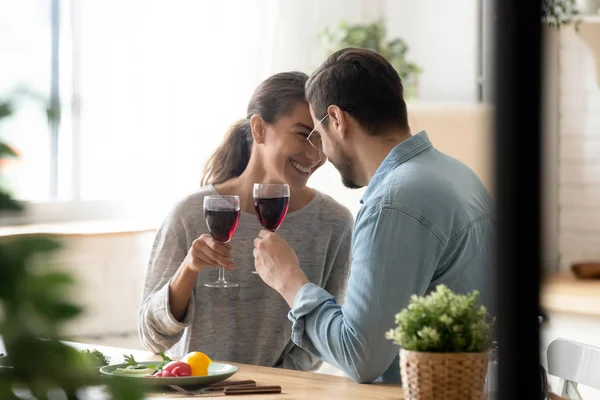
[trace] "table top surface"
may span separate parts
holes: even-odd
[[[317,373],[296,371],[234,363],[229,363],[239,367],[239,371],[230,379],[237,380],[254,380],[259,386],[274,385],[282,386],[282,394],[267,394],[245,395],[241,397],[253,400],[263,399],[267,400],[288,399],[343,399],[348,400],[361,399],[387,399],[391,400],[403,399],[401,384],[360,384],[353,382],[350,378]],[[153,361],[161,358],[146,351],[134,350],[77,343],[68,343],[79,349],[98,349],[111,359],[112,363],[122,362],[123,354],[133,354],[137,361]],[[154,392],[147,395],[148,399],[175,399],[196,398],[192,396],[188,396],[166,390],[162,392]],[[214,396],[208,398],[218,398],[224,396]]]
[[[542,283],[540,297],[541,306],[546,311],[589,316],[590,317],[600,317],[600,280],[587,279],[589,280],[576,279],[572,274],[556,274],[545,277]]]

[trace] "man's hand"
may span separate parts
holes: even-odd
[[[256,270],[264,282],[282,295],[290,307],[292,307],[296,296],[301,287],[310,282],[304,273],[300,268],[298,259],[294,251],[288,243],[279,235],[273,232],[262,230],[254,241],[254,248],[253,252]]]

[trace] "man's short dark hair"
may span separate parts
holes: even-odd
[[[403,95],[403,85],[397,72],[385,58],[377,53],[366,49],[346,48],[333,53],[311,76],[306,83],[306,95],[309,102],[317,119],[321,119],[326,115],[327,109],[330,105],[336,105],[351,114],[354,119],[371,135],[384,135],[391,129],[401,129],[408,132],[409,128],[406,105]]]

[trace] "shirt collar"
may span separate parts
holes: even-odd
[[[393,148],[380,165],[375,174],[369,183],[365,192],[360,202],[364,203],[373,192],[380,184],[390,171],[405,162],[411,159],[422,152],[433,147],[426,132],[424,131],[419,132],[419,133],[400,143]]]

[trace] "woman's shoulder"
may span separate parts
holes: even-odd
[[[198,218],[203,219],[203,205],[204,197],[215,194],[213,185],[208,185],[202,187],[195,191],[187,195],[175,203],[169,214],[168,219],[187,221]]]

